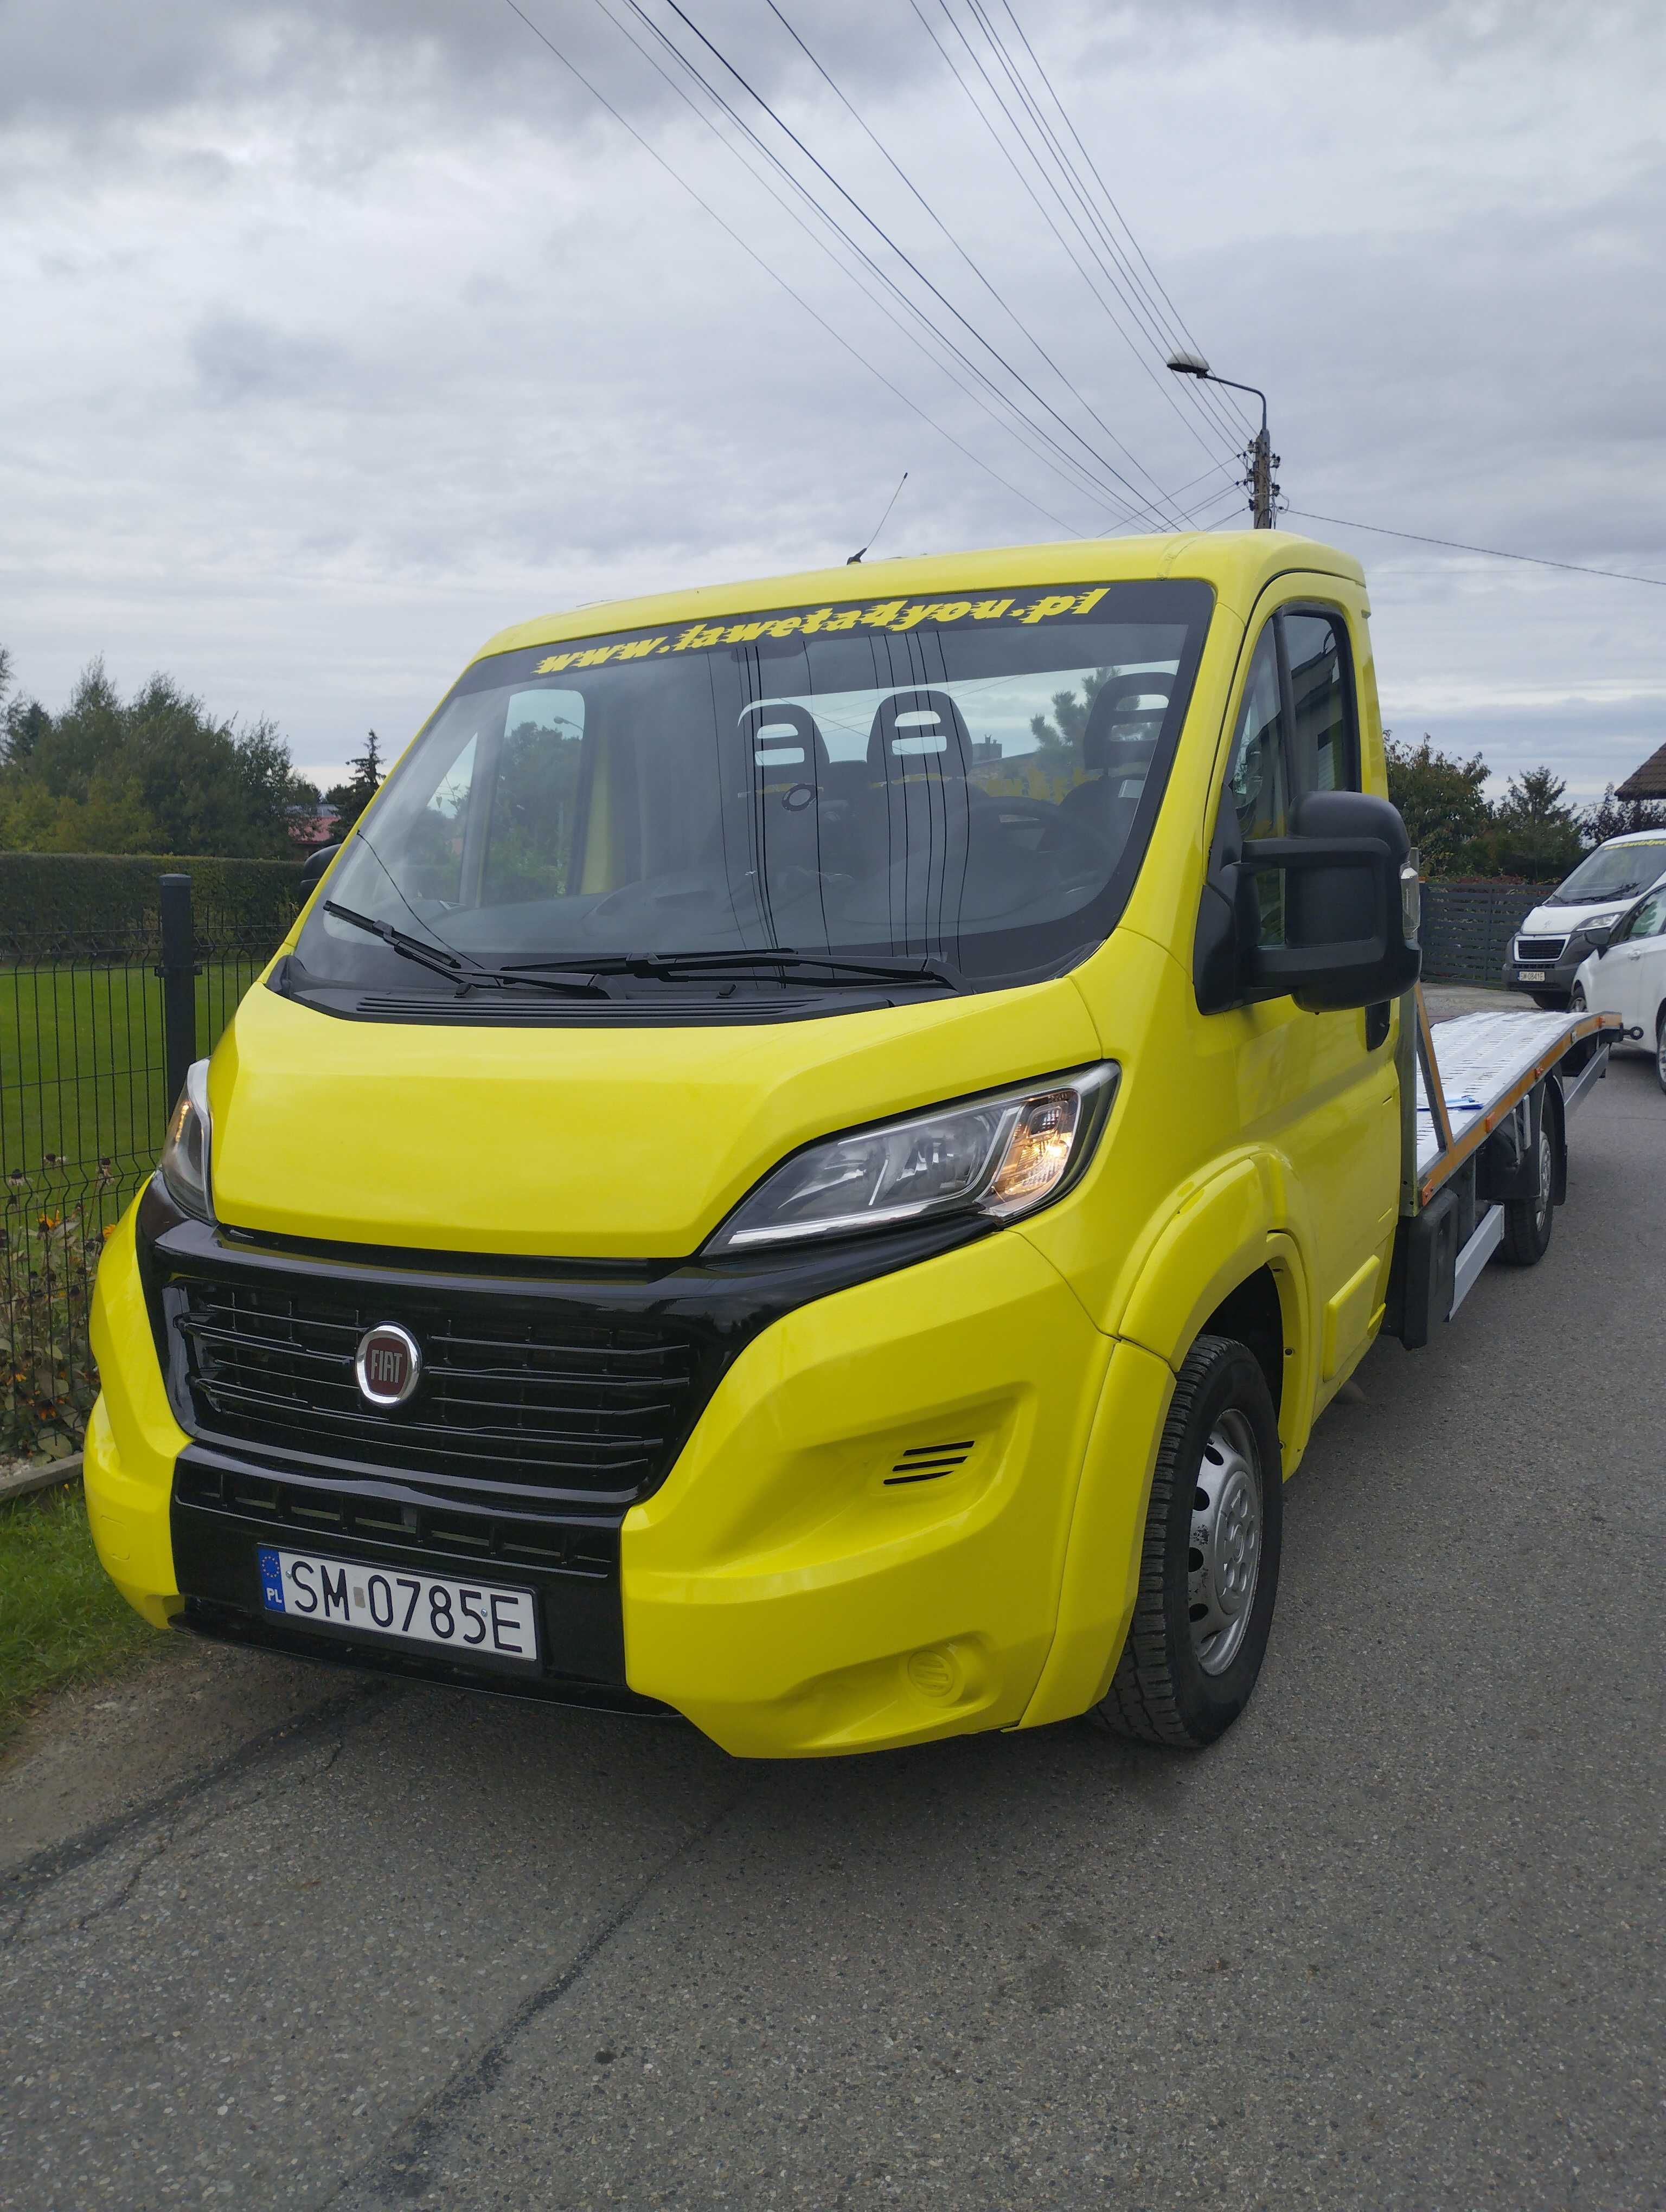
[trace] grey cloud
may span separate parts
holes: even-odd
[[[100,647],[117,670],[167,665],[223,712],[277,712],[309,763],[342,761],[367,727],[410,729],[485,634],[546,606],[838,559],[862,541],[904,465],[911,478],[880,550],[925,551],[1053,534],[852,362],[569,82],[498,0],[336,0],[310,7],[154,3],[0,12],[0,104],[15,103],[0,242],[22,276],[0,342],[10,396],[0,592],[23,681],[54,697]],[[1663,79],[1658,23],[1621,10],[1284,1],[1127,7],[1014,0],[1165,282],[1222,369],[1266,383],[1295,504],[1414,530],[1666,573],[1661,507],[1663,179],[1651,138]],[[1666,638],[1655,592],[1505,568],[1338,531],[1372,573],[1379,670],[1389,719],[1452,744],[1479,742],[1501,773],[1550,757],[1595,789],[1666,736]],[[781,0],[1037,331],[1132,447],[1171,484],[1206,465],[1004,171],[901,0]],[[995,430],[815,254],[583,0],[525,0],[663,152],[872,362],[999,471],[1077,528],[1105,518]],[[760,0],[686,0],[909,238],[972,318],[1024,349],[799,60]]]
[[[339,384],[347,356],[338,345],[316,338],[291,335],[250,316],[225,313],[204,319],[190,335],[189,350],[201,397],[212,407],[231,406],[251,399],[317,400]]]

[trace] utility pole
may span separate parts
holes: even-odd
[[[1176,353],[1166,364],[1170,371],[1251,393],[1261,401],[1261,427],[1244,452],[1248,471],[1241,482],[1249,491],[1254,527],[1260,529],[1274,528],[1280,487],[1273,478],[1272,471],[1280,465],[1280,457],[1271,453],[1266,396],[1260,389],[1215,375],[1204,356],[1193,353]]]
[[[1264,419],[1261,428],[1246,449],[1248,473],[1243,481],[1250,494],[1250,502],[1256,529],[1270,529],[1275,526],[1276,504],[1281,488],[1272,478],[1272,470],[1280,465],[1280,456],[1271,453],[1268,432]]]

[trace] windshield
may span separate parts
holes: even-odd
[[[328,897],[307,918],[288,988],[335,984],[433,993],[435,981],[366,921],[476,969],[694,953],[793,948],[800,953],[937,962],[970,984],[1044,972],[1104,937],[1126,897],[1162,793],[1213,601],[1207,585],[1169,583],[1063,587],[930,604],[860,602],[519,650],[476,663],[413,746],[331,873]]]
[[[1612,843],[1601,847],[1584,860],[1558,888],[1552,902],[1568,905],[1588,904],[1631,896],[1652,886],[1666,871],[1666,838],[1624,844]]]

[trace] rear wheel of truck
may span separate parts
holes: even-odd
[[[1276,1594],[1281,1536],[1282,1471],[1276,1419],[1266,1378],[1254,1354],[1241,1342],[1206,1334],[1195,1342],[1180,1371],[1159,1448],[1144,1533],[1139,1589],[1128,1640],[1108,1692],[1091,1717],[1116,1733],[1169,1745],[1198,1749],[1218,1739],[1250,1700],[1267,1645]]]
[[[1535,1186],[1533,1195],[1505,1203],[1505,1228],[1499,1255],[1506,1264],[1521,1267],[1535,1265],[1546,1254],[1551,1241],[1554,1212],[1555,1156],[1553,1121],[1541,1092],[1535,1102],[1533,1127]]]

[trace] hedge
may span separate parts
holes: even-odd
[[[194,920],[198,934],[222,933],[266,936],[274,948],[286,933],[301,902],[301,865],[293,861],[231,858],[0,853],[0,945],[37,946],[52,941],[154,937],[158,927],[158,878],[164,873],[184,872],[192,879]]]

